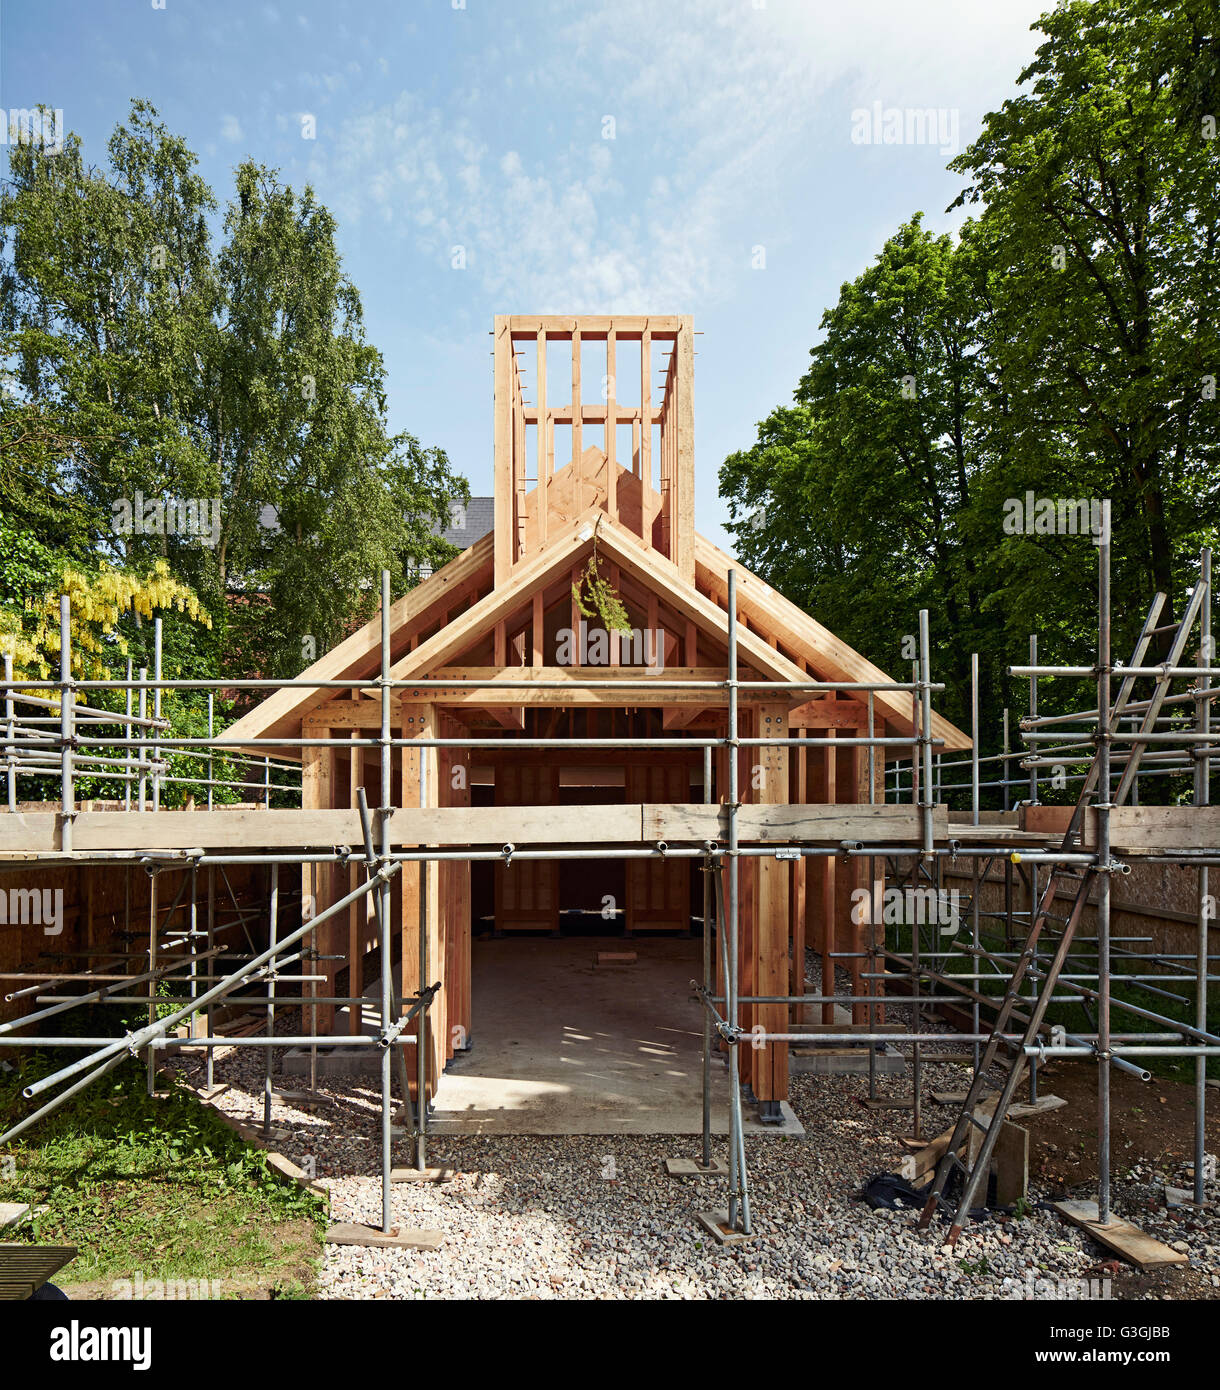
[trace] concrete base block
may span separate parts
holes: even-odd
[[[30,1210],[29,1204],[23,1203],[16,1203],[0,1202],[0,1229],[5,1229],[9,1227],[18,1225],[26,1216]]]
[[[867,1048],[820,1048],[797,1043],[790,1048],[789,1061],[790,1071],[796,1074],[835,1075],[868,1075],[870,1070]],[[888,1076],[902,1074],[907,1070],[907,1061],[899,1052],[885,1048],[875,1056],[875,1074]]]
[[[381,1076],[381,1048],[345,1047],[340,1044],[332,1048],[318,1047],[315,1075],[328,1079],[347,1076]],[[306,1048],[293,1048],[284,1055],[281,1065],[281,1073],[286,1076],[309,1076],[311,1072],[310,1050]]]
[[[1206,1201],[1200,1204],[1194,1201],[1193,1189],[1182,1189],[1166,1184],[1164,1190],[1166,1207],[1170,1209],[1189,1207],[1198,1210],[1210,1207],[1211,1203]],[[0,1224],[2,1224],[2,1217],[0,1217]]]

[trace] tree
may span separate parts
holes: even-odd
[[[13,369],[1,435],[6,477],[20,481],[0,493],[6,526],[56,555],[104,557],[117,568],[144,572],[158,557],[207,604],[215,628],[203,662],[214,672],[296,675],[312,649],[323,650],[376,606],[378,570],[389,567],[398,591],[409,583],[402,560],[408,553],[438,561],[453,552],[437,535],[451,501],[469,496],[441,451],[387,431],[383,359],[365,339],[359,295],[341,268],[333,218],[308,188],[299,195],[254,163],[242,164],[218,249],[208,222],[218,205],[184,142],[166,129],[148,103],[138,102],[110,140],[108,170],[86,167],[75,135],[53,156],[34,144],[14,144],[0,210],[0,334]]]
[[[742,558],[885,666],[897,667],[895,652],[920,603],[933,612],[936,672],[949,686],[942,706],[960,720],[967,711],[968,652],[981,653],[983,737],[997,743],[1000,708],[1024,697],[1009,687],[1004,667],[1022,661],[1028,632],[1041,633],[1043,654],[1073,664],[1090,661],[1096,645],[1096,550],[1092,535],[1032,533],[1006,525],[1024,500],[1113,503],[1115,654],[1130,646],[1155,588],[1175,598],[1189,581],[1200,544],[1214,542],[1220,488],[1218,191],[1220,66],[1215,5],[1189,0],[1169,6],[1149,0],[1071,0],[1038,21],[1046,39],[1022,77],[1023,92],[986,119],[981,137],[951,166],[971,179],[957,204],[980,208],[955,239],[930,237],[914,217],[828,311],[793,408],[779,410],[762,425],[754,448],[726,459],[721,476]],[[1080,689],[1050,682],[1040,692],[1047,710],[1079,705]]]
[[[70,602],[71,671],[75,678],[92,680],[118,678],[131,651],[124,625],[138,616],[147,620],[159,612],[176,611],[193,621],[210,626],[210,617],[194,592],[170,575],[167,563],[161,559],[144,575],[113,569],[103,561],[92,571],[66,565],[61,571],[56,591],[44,594],[39,601],[27,603],[21,615],[0,607],[0,651],[13,656],[15,680],[31,680],[59,674],[59,656],[61,652],[60,595],[66,595]]]
[[[386,434],[383,360],[364,339],[360,298],[343,273],[334,243],[335,221],[308,188],[300,199],[266,170],[247,162],[237,172],[238,195],[226,218],[227,241],[217,260],[223,319],[211,336],[204,363],[203,426],[210,447],[209,476],[216,495],[236,500],[224,508],[215,560],[220,586],[269,601],[247,601],[235,614],[235,625],[261,640],[260,669],[295,676],[307,658],[302,652],[329,647],[356,618],[367,617],[379,598],[374,576],[385,566],[401,586],[408,553],[438,561],[453,553],[435,533],[448,522],[449,499],[469,500],[466,486],[452,475],[442,451],[423,448],[412,436]]]
[[[1215,6],[1205,0],[1182,0],[1170,6],[1148,0],[1073,0],[1044,15],[1038,23],[1047,37],[1020,81],[1029,88],[987,118],[980,138],[950,166],[972,180],[958,202],[982,204],[996,330],[987,346],[1005,383],[1009,414],[1004,423],[1004,458],[1011,488],[1057,482],[1060,496],[1109,496],[1113,503],[1116,605],[1129,638],[1154,588],[1178,595],[1200,542],[1215,533],[1219,431],[1215,386],[1220,364],[1217,311],[1220,306],[1220,148],[1215,125],[1220,106],[1220,53]]]
[[[971,650],[999,651],[995,633],[983,619],[983,589],[970,539],[975,531],[972,488],[985,459],[986,437],[976,418],[976,404],[986,391],[986,365],[977,350],[981,314],[972,247],[955,247],[951,238],[927,233],[918,214],[887,243],[873,265],[840,292],[839,302],[822,317],[823,341],[811,351],[812,364],[796,389],[794,408],[779,409],[762,425],[756,446],[725,461],[720,490],[729,500],[739,552],[745,562],[888,669],[901,671],[909,664],[918,608],[927,606],[938,615],[939,669],[947,662],[955,676],[968,675]],[[946,704],[960,718],[965,711],[959,686]]]

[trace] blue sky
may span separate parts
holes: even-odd
[[[0,0],[0,106],[60,108],[93,162],[104,163],[106,139],[135,96],[148,99],[197,152],[202,170],[222,201],[231,194],[233,166],[250,155],[298,186],[308,181],[338,216],[340,253],[364,300],[369,337],[386,355],[392,426],[443,447],[477,493],[491,492],[491,321],[494,313],[693,313],[699,331],[695,376],[697,519],[701,532],[724,542],[715,475],[725,454],[752,443],[756,423],[791,396],[826,308],[903,220],[919,209],[936,231],[961,220],[944,212],[961,185],[943,166],[1009,94],[1038,41],[1028,27],[1051,0],[353,0]],[[946,113],[947,142],[861,143],[858,112],[875,107],[956,112],[956,148]],[[466,269],[452,269],[453,247],[464,247]],[[304,116],[314,117],[315,138],[303,138]]]

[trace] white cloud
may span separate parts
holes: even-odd
[[[926,0],[869,0],[853,6],[809,5],[806,0],[700,0],[699,4],[624,0],[593,8],[572,0],[547,26],[518,24],[499,50],[490,43],[471,57],[472,81],[455,71],[445,107],[431,106],[409,92],[341,119],[336,144],[317,150],[312,169],[346,219],[374,216],[442,264],[459,244],[486,295],[507,311],[701,311],[742,273],[753,242],[779,243],[802,236],[811,205],[820,213],[816,161],[850,152],[851,109],[872,101],[963,109],[963,126],[1000,102],[1034,47],[1027,28],[1041,7],[1037,0]],[[615,118],[615,140],[600,139],[602,113]],[[528,100],[528,125],[511,120]]]
[[[242,140],[243,134],[239,119],[235,115],[227,114],[222,117],[221,130],[221,137],[232,144]]]

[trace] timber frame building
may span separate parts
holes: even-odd
[[[626,931],[687,932],[699,916],[701,848],[724,844],[730,787],[735,781],[741,844],[919,841],[915,807],[881,805],[885,757],[912,754],[918,703],[913,694],[694,531],[694,333],[690,317],[496,317],[493,530],[390,606],[392,781],[399,794],[393,847],[406,843],[402,811],[440,812],[433,824],[468,827],[458,838],[494,852],[494,929],[558,933],[565,902],[561,855],[578,845],[617,868],[592,877],[622,909]],[[303,810],[334,813],[380,802],[377,736],[383,717],[379,690],[309,688],[309,682],[370,680],[380,671],[382,625],[375,619],[247,714],[228,735],[303,761]],[[780,858],[756,852],[740,864],[738,955],[743,997],[805,992],[792,966],[807,948],[848,955],[855,996],[866,994],[859,888],[878,894],[865,859],[838,855]],[[429,1013],[428,1090],[477,1024],[471,999],[472,864],[469,858],[405,863],[392,892],[405,998],[437,982]],[[319,948],[330,983],[349,965],[349,995],[360,995],[365,955],[379,940],[374,914],[364,899],[327,921]],[[788,1095],[787,1043],[745,1049],[741,1068],[766,1114]],[[305,907],[319,912],[355,887],[362,869],[316,864],[303,867]],[[586,568],[595,556],[597,574],[622,601],[632,631],[610,630],[582,611]],[[744,1005],[743,1026],[782,1034],[789,1026],[788,1004]],[[929,739],[940,751],[969,748],[969,738],[934,714]],[[729,582],[735,585],[735,671],[730,670]],[[735,700],[738,768],[730,770],[729,705]],[[570,392],[555,401],[556,357]],[[540,858],[512,852],[529,843]]]

